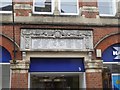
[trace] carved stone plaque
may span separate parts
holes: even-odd
[[[74,30],[50,30],[34,29],[22,29],[21,32],[21,50],[34,51],[92,51],[93,49],[93,38],[92,31]]]
[[[72,39],[32,39],[32,49],[37,49],[35,50],[40,49],[52,49],[50,50],[55,49],[59,50],[62,49],[69,49],[67,50],[71,49],[69,50],[74,49],[78,49],[78,48],[82,50],[84,48],[82,44],[84,42],[80,39],[76,39],[78,40]]]

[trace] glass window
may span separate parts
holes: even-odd
[[[60,5],[59,9],[61,14],[64,15],[78,15],[78,10],[79,12],[78,7],[78,0],[60,0]]]
[[[10,88],[10,64],[0,64],[0,66],[1,70],[0,71],[1,71],[0,74],[1,78],[0,76],[0,90],[1,90],[5,88]]]
[[[64,75],[59,76],[61,75],[59,75],[60,73],[58,75],[54,75],[55,73],[51,74],[49,74],[49,76],[44,75],[44,76],[39,75],[41,74],[31,74],[30,77],[30,87],[34,89],[35,90],[39,89],[40,90],[79,90],[79,84],[84,82],[80,81],[82,82],[79,82],[79,79],[83,79],[84,78],[80,78],[78,74],[77,75],[69,74],[64,76]]]
[[[53,12],[53,0],[34,0],[33,4],[34,8],[33,6],[33,12],[37,14],[52,14]]]
[[[0,90],[4,90],[6,87],[6,89],[10,88],[10,65],[9,60],[11,60],[11,58],[10,54],[5,48],[0,46]]]
[[[115,16],[116,12],[116,1],[114,0],[98,0],[98,7],[100,16]]]
[[[0,13],[12,13],[12,0],[0,0],[1,4],[0,2]]]
[[[120,0],[118,3],[117,10],[118,8],[118,13],[120,13]]]

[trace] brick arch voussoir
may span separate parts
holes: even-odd
[[[107,37],[100,42],[95,48],[96,49],[101,49],[102,51],[102,52],[108,48],[110,46],[114,44],[120,43],[120,39],[119,36],[120,38],[120,33],[116,34],[113,34]]]
[[[8,49],[6,50],[10,53],[12,60],[13,58],[13,49],[14,51],[13,47],[13,43],[11,41],[4,37],[0,36],[0,40],[2,40],[2,43],[0,43],[0,46],[4,47],[6,49]]]
[[[14,42],[8,38],[2,35],[0,35],[0,41],[1,39],[0,44],[0,46],[4,47],[10,54],[12,59],[14,58],[14,53],[13,52],[14,48],[13,44],[14,46]],[[19,49],[18,47],[19,46],[15,44],[17,49]],[[19,51],[20,50],[18,50],[18,51]]]

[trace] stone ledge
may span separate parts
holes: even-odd
[[[85,64],[85,68],[88,69],[102,69],[103,65],[103,61],[101,60],[92,60],[90,61],[86,61]]]
[[[82,11],[94,12],[98,12],[98,8],[96,7],[83,6]]]
[[[11,64],[10,68],[13,70],[28,70],[29,69],[29,65],[30,63],[27,59],[26,61],[22,60],[16,60],[15,63],[12,59],[10,62]]]

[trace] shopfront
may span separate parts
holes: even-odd
[[[120,43],[116,43],[118,44],[114,44],[110,46],[102,53],[102,57],[104,65],[105,70],[104,68],[105,73],[104,76],[104,82],[105,80],[104,85],[104,86],[107,86],[111,88],[114,88],[114,90],[120,90],[120,82],[119,84],[120,80],[120,63],[119,65],[120,61]],[[106,81],[106,85],[105,84]]]
[[[74,90],[76,87],[76,90],[77,90],[80,88],[86,88],[85,62],[88,60],[89,60],[89,52],[93,51],[93,32],[90,30],[68,30],[48,29],[21,29],[21,48],[23,56],[23,60],[26,61],[27,59],[30,63],[29,72],[29,76],[28,80],[29,83],[28,88],[38,88],[42,90],[55,90],[61,89],[60,90],[66,89],[64,90]]]
[[[84,62],[82,58],[31,58],[30,70],[29,71],[30,75],[29,79],[30,77],[30,88],[37,88],[35,89],[39,88],[41,90],[45,90],[43,89],[48,90],[58,89],[65,90],[63,89],[68,90],[75,90],[73,89],[79,90],[79,88],[85,88],[86,84],[85,86],[85,73]]]
[[[11,60],[11,56],[9,52],[8,53],[7,49],[3,48],[5,47],[0,46],[0,53],[1,51],[0,56],[0,90],[3,88],[10,88],[10,62],[9,61]]]

